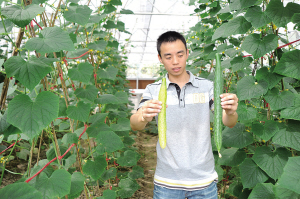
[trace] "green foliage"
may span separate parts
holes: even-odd
[[[212,55],[216,53],[222,53],[222,62],[224,85],[224,91],[237,94],[239,105],[237,112],[239,117],[236,126],[232,128],[224,127],[222,134],[223,145],[221,151],[223,157],[219,158],[215,155],[216,169],[218,173],[222,199],[231,196],[241,198],[299,198],[299,184],[295,179],[299,178],[296,173],[299,167],[298,163],[300,139],[299,78],[299,43],[290,43],[287,32],[287,24],[291,22],[295,23],[294,29],[299,29],[299,2],[284,3],[279,0],[262,1],[258,0],[208,1],[197,1],[190,1],[190,5],[196,6],[195,13],[202,18],[186,35],[187,43],[191,46],[188,69],[196,75],[214,80],[214,67],[216,63]],[[215,12],[210,9],[216,4],[222,7],[219,11]],[[214,155],[218,150],[213,146]],[[280,47],[279,41],[286,45]]]

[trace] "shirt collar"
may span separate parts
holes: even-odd
[[[195,80],[195,76],[189,71],[187,70],[186,72],[189,74],[190,78],[189,77],[189,82],[187,83],[191,83],[194,87],[199,87],[199,86]],[[167,87],[169,87],[169,86],[172,82],[171,83],[168,77],[168,73],[165,75]]]

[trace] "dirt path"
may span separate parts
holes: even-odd
[[[154,189],[153,180],[154,174],[156,166],[156,145],[158,138],[157,134],[154,134],[142,132],[138,132],[137,134],[136,143],[134,144],[138,149],[141,156],[140,160],[138,162],[138,166],[144,168],[144,175],[146,175],[142,178],[136,179],[139,184],[141,188],[131,197],[129,198],[134,199],[138,198],[141,199],[152,199],[153,197],[153,187]]]

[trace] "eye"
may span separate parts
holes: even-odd
[[[172,58],[170,57],[166,57],[167,60],[170,60]]]

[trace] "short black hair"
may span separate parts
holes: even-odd
[[[159,36],[157,40],[157,50],[160,57],[161,57],[161,52],[160,48],[162,43],[165,42],[175,42],[177,40],[181,40],[185,46],[186,50],[187,50],[186,40],[185,39],[182,34],[179,33],[175,31],[168,31],[164,33]]]

